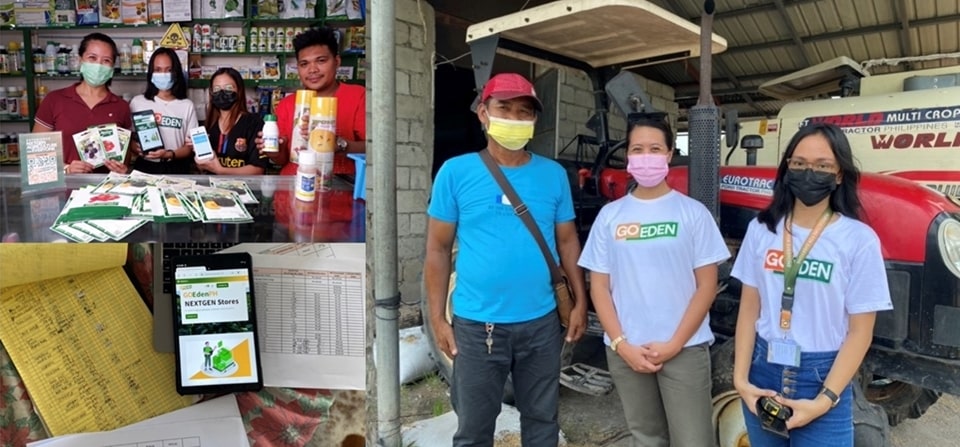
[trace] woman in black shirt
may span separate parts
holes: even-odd
[[[264,123],[260,117],[249,113],[246,109],[246,101],[244,84],[239,72],[232,68],[221,68],[215,72],[212,78],[206,116],[206,127],[210,141],[213,146],[216,157],[206,161],[196,160],[198,168],[209,173],[219,175],[262,175],[269,164],[269,159],[259,154],[254,142]]]

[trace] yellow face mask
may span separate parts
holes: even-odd
[[[487,134],[503,147],[513,151],[522,150],[525,146],[532,138],[534,134],[535,121],[513,120],[493,117],[488,114],[489,123],[487,130]]]

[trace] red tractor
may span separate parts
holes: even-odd
[[[873,344],[863,365],[855,395],[856,446],[887,447],[889,424],[920,416],[944,393],[960,395],[960,268],[960,205],[944,194],[910,181],[887,175],[863,173],[860,191],[866,221],[881,239],[894,310],[878,313]],[[628,118],[631,114],[666,115],[651,108],[648,97],[622,69],[723,51],[727,43],[713,34],[701,43],[700,28],[643,0],[600,1],[562,0],[474,25],[466,33],[471,48],[477,92],[489,78],[496,51],[536,63],[584,70],[594,86],[597,113],[587,125],[596,135],[585,138],[598,148],[593,160],[557,160],[568,168],[573,186],[578,228],[584,240],[591,223],[602,205],[627,193],[632,181],[625,170],[625,141],[610,141],[607,119],[611,101]],[[709,111],[695,130],[691,115],[691,147],[689,157],[676,157],[667,180],[671,187],[699,200],[712,209],[734,256],[749,223],[770,201],[776,166],[720,166],[721,121],[718,113],[711,117]],[[729,275],[733,260],[721,266],[718,293],[709,316],[718,341],[712,346],[714,419],[719,447],[748,445],[739,396],[732,386],[733,340],[741,284]],[[588,333],[576,346],[567,346],[561,367],[562,385],[589,394],[608,394],[613,387],[602,361],[602,329],[591,309]],[[751,134],[739,142],[735,113],[726,119],[728,148],[738,144],[752,159],[764,140]],[[453,363],[432,342],[432,332],[428,325],[423,328],[431,342],[433,355],[443,377],[450,378]],[[628,39],[615,30],[625,24],[633,30]],[[577,362],[579,356],[601,362]],[[448,319],[452,319],[448,297]]]

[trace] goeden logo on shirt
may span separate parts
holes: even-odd
[[[649,223],[645,224],[637,223],[618,224],[615,230],[615,239],[628,241],[647,240],[665,237],[677,237],[678,231],[678,222],[661,222],[659,223]]]
[[[833,263],[809,258],[807,258],[802,263],[797,277],[829,283],[832,276]],[[764,261],[764,268],[778,274],[783,274],[784,270],[784,256],[782,250],[769,249],[766,254]]]
[[[166,127],[179,129],[183,127],[182,126],[183,120],[180,118],[168,116],[162,116],[159,121],[159,127]]]

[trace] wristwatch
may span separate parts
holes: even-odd
[[[620,336],[613,340],[612,341],[610,347],[613,352],[616,352],[619,344],[625,341],[626,341],[626,339],[625,335],[620,335]]]
[[[339,152],[347,151],[348,141],[343,138],[338,136],[337,139],[336,144],[338,153]]]
[[[837,406],[841,398],[835,393],[829,389],[824,386],[821,388],[820,393],[824,395],[831,400],[831,409]]]

